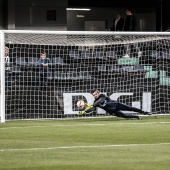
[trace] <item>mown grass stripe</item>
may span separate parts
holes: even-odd
[[[77,124],[73,125],[75,124],[71,124],[65,125],[67,124],[57,125],[48,125],[50,126],[45,125],[31,126],[22,126],[18,127],[20,126],[12,127],[0,127],[0,130],[5,129],[13,129],[17,128],[15,129],[22,128],[35,128],[50,127],[70,127],[85,126],[101,126],[116,125],[126,125],[133,124],[131,125],[136,124],[142,124],[140,125],[145,124],[143,125],[148,124],[170,124],[170,122],[132,122],[122,123],[118,123],[112,122],[114,123],[99,124]]]

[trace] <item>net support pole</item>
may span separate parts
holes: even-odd
[[[1,123],[5,123],[5,61],[4,56],[5,52],[4,49],[5,51],[4,38],[4,34],[3,30],[1,31],[0,32],[0,37],[1,35],[0,40],[0,117]]]

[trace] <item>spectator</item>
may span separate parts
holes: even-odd
[[[126,8],[126,16],[124,22],[123,31],[134,31],[136,30],[136,26],[137,24],[135,15],[133,14],[131,8]],[[131,46],[129,44],[125,44],[124,46],[125,50],[125,55],[122,57],[126,58],[129,58],[130,56],[131,50]]]
[[[5,91],[8,91],[10,86],[11,86],[11,78],[9,74],[10,70],[10,60],[9,53],[9,49],[6,45],[5,47]]]
[[[9,49],[6,45],[5,47],[5,63],[6,69],[8,69],[10,64],[9,51]]]
[[[115,15],[115,17],[113,21],[113,26],[109,29],[112,31],[122,31],[123,30],[124,20],[120,13],[118,12],[116,12]]]
[[[131,9],[130,8],[126,8],[126,16],[124,22],[123,31],[135,31],[136,30],[136,26],[137,24],[135,15],[133,14]]]
[[[49,70],[48,65],[49,67],[49,63],[51,63],[51,60],[48,58],[46,58],[46,53],[43,51],[42,50],[40,57],[40,59],[36,62],[35,66],[40,68],[40,84],[41,90],[45,90],[45,89],[47,86],[48,81],[47,77]]]

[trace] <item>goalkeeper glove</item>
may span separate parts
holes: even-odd
[[[84,110],[88,110],[92,108],[94,106],[86,103],[85,105],[86,109]]]
[[[80,110],[79,115],[82,115],[86,113],[86,111],[81,111]]]
[[[80,115],[86,114],[86,110],[88,112],[92,107],[93,109],[93,105],[90,105],[86,103],[85,106],[85,110],[84,111],[80,111],[79,114]]]

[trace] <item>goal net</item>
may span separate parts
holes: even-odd
[[[170,59],[170,36],[168,33],[144,32],[67,32],[58,31],[60,32],[26,31],[11,31],[4,31],[4,44],[1,37],[1,51],[6,54],[1,53],[1,62],[5,55],[5,88],[5,113],[1,110],[1,118],[4,114],[6,119],[27,119],[52,118],[77,117],[79,111],[76,104],[79,99],[83,99],[87,103],[92,104],[94,99],[91,93],[92,89],[96,88],[107,95],[112,99],[156,114],[169,114],[170,104],[170,97],[169,93],[170,87],[170,69],[169,65]],[[109,116],[102,108],[83,116]],[[48,64],[43,66],[41,58],[45,57]],[[2,68],[1,70],[1,83],[3,80]],[[4,89],[2,85],[1,91]],[[3,99],[3,94],[0,98]]]

